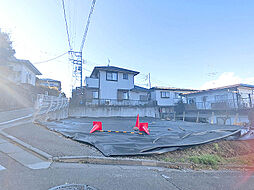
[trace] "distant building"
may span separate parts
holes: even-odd
[[[184,96],[187,100],[187,104],[186,109],[191,110],[227,110],[238,109],[253,108],[254,106],[254,85],[242,84],[234,84],[236,85],[224,86],[222,87],[205,90],[201,90],[196,92],[192,92],[184,94]]]
[[[22,60],[14,58],[13,59],[5,63],[1,63],[0,66],[1,77],[6,79],[17,84],[30,84],[34,86],[35,86],[36,80],[36,75],[41,75],[40,71],[28,60]]]
[[[57,89],[59,91],[61,91],[61,81],[56,80],[47,78],[41,78],[43,79],[38,79],[37,81],[37,85],[38,85],[50,88]]]
[[[183,93],[193,92],[197,91],[192,89],[188,89],[169,87],[152,87],[150,90],[150,98],[155,101],[158,107],[160,115],[161,118],[169,117],[174,111],[175,113],[175,108],[179,102],[186,102],[186,100],[184,97],[180,96]]]
[[[91,77],[86,77],[85,81],[85,85],[82,89],[82,103],[86,102],[86,104],[99,104],[104,105],[102,104],[113,105],[144,105],[154,103],[149,100],[149,90],[145,88],[134,85],[134,77],[139,74],[139,72],[118,67],[112,66],[99,66],[94,68],[90,76]],[[80,88],[73,91],[73,97],[79,94]]]
[[[158,106],[174,106],[181,101],[186,101],[181,97],[183,96],[179,96],[183,93],[193,92],[197,91],[192,89],[188,89],[169,87],[152,87],[150,90],[151,95],[151,99],[156,101]]]

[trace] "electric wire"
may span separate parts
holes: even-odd
[[[49,62],[59,58],[63,56],[68,53],[68,51],[55,57],[47,60],[33,63],[34,64],[39,64]]]
[[[87,22],[84,33],[80,49],[80,51],[81,53],[84,47],[85,42],[88,31],[89,26],[92,13],[93,13],[96,1],[97,0],[93,0],[90,10],[89,16],[88,17]]]
[[[66,17],[66,13],[65,8],[64,0],[62,0],[62,4],[64,16],[65,23],[67,35],[68,42],[70,50],[72,50],[71,44],[70,41],[70,37],[68,29],[68,25]]]

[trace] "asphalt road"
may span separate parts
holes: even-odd
[[[52,163],[50,167],[46,169],[31,169],[17,162],[6,155],[7,154],[0,153],[0,184],[1,190],[46,190],[52,187],[64,184],[86,184],[94,187],[100,190],[118,189],[129,190],[137,190],[141,189],[150,190],[164,189],[181,190],[193,189],[198,190],[227,189],[245,189],[243,190],[253,189],[254,184],[253,175],[249,178],[246,177],[247,173],[242,173],[230,171],[206,171],[176,170],[161,168],[129,166],[115,166],[95,165],[81,164],[59,163]]]

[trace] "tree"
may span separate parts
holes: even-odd
[[[1,32],[1,28],[0,30],[0,65],[3,61],[7,61],[11,58],[14,57],[15,51],[12,46],[12,41],[10,39],[9,35],[7,33]]]

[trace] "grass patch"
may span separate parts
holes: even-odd
[[[190,164],[190,169],[222,169],[230,165],[235,166],[233,165],[239,166],[243,165],[244,166],[248,165],[250,166],[254,166],[254,150],[253,148],[254,144],[254,140],[250,140],[246,141],[219,141],[214,143],[210,143],[179,150],[166,153],[159,155],[154,155],[150,158],[160,161],[175,163],[183,163]]]
[[[218,143],[214,143],[214,149],[218,152],[219,151],[219,147]]]
[[[163,159],[163,161],[168,162],[175,162],[175,159],[167,157]]]
[[[217,166],[218,164],[219,163],[223,161],[224,160],[220,157],[216,155],[205,154],[205,155],[194,156],[190,156],[189,159],[189,160],[195,164],[201,164],[213,166]]]

